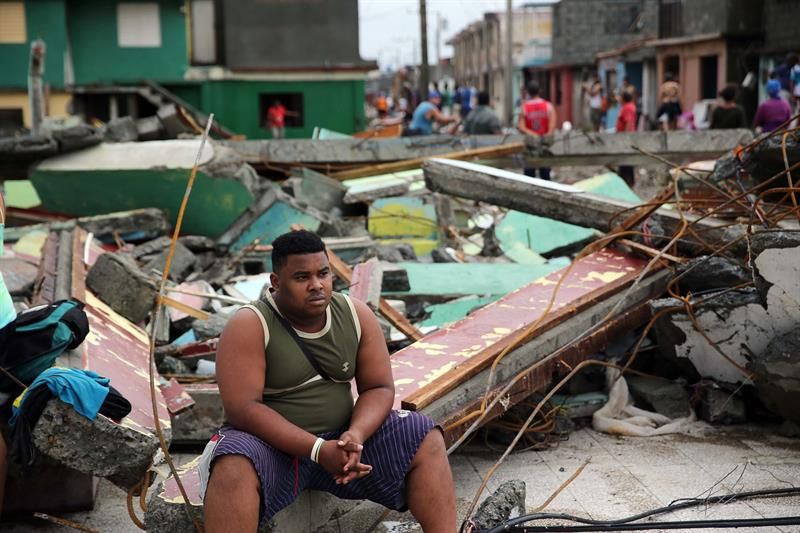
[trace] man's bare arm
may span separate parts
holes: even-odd
[[[394,385],[388,351],[382,331],[375,315],[364,303],[353,300],[361,327],[362,333],[359,345],[356,374],[356,384],[359,396],[355,404],[351,420],[350,431],[365,441],[370,438],[387,417],[394,402]]]
[[[557,114],[554,106],[551,102],[548,106],[548,122],[549,124],[548,133],[552,133],[556,130]]]
[[[434,120],[438,123],[443,125],[455,122],[459,119],[454,116],[447,116],[440,112],[437,107],[429,111],[430,115],[428,118],[430,120]]]

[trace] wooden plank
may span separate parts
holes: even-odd
[[[637,204],[587,193],[571,186],[544,181],[496,168],[465,162],[430,158],[423,166],[427,187],[434,191],[481,201],[581,226],[608,232],[613,229],[615,221],[623,222],[626,213],[631,213],[638,208]],[[710,243],[726,243],[745,234],[744,225],[731,225],[726,221],[709,217],[698,221],[698,215],[685,214],[685,219],[690,222],[696,221],[695,228],[701,232],[704,240]],[[660,209],[650,214],[650,220],[662,227],[668,235],[674,235],[684,223],[678,212]]]
[[[404,408],[422,410],[457,387],[461,390],[462,384],[490,366],[499,353],[516,341],[525,344],[585,310],[590,310],[601,300],[606,300],[630,285],[646,265],[646,261],[606,248],[576,261],[568,273],[564,269],[537,280],[476,311],[461,321],[429,335],[424,339],[395,353],[393,357],[393,368],[397,398]],[[550,310],[545,314],[557,283],[565,275]],[[533,323],[538,324],[533,331],[527,331]]]
[[[330,173],[330,177],[340,180],[350,179],[415,169],[420,167],[424,161],[432,157],[458,160],[485,157],[489,158],[507,156],[522,151],[524,147],[522,143],[512,143],[498,146],[485,147],[430,156],[421,157],[395,162],[362,167]]]
[[[383,316],[395,327],[408,338],[415,341],[422,339],[424,335],[401,314],[394,309],[384,298],[381,298],[378,312]],[[329,248],[327,252],[331,267],[334,273],[349,285],[352,281],[352,269],[334,253]]]

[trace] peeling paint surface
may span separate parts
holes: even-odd
[[[132,412],[122,420],[122,425],[138,431],[155,432],[155,426],[152,411],[148,371],[149,341],[147,335],[140,329],[116,313],[87,290],[85,311],[89,320],[90,332],[79,349],[82,359],[82,368],[93,371],[110,379],[111,383],[132,405]],[[160,391],[156,389],[157,406],[162,430],[170,430],[171,424],[165,401]]]
[[[448,327],[428,335],[423,339],[392,355],[392,364],[395,383],[395,409],[405,399],[457,366],[482,355],[486,349],[506,339],[514,333],[528,326],[542,316],[557,284],[565,270],[560,270],[527,285],[486,306]],[[634,279],[647,263],[643,260],[625,255],[614,250],[606,249],[588,256],[576,262],[559,289],[549,314],[553,314],[613,281],[623,278]]]

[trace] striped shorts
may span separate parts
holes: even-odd
[[[374,434],[365,442],[360,462],[373,466],[373,473],[344,485],[337,485],[331,475],[320,465],[305,457],[295,458],[274,448],[257,437],[230,427],[223,427],[215,434],[205,448],[199,465],[200,483],[200,497],[204,497],[208,480],[215,459],[223,455],[233,454],[246,456],[251,460],[260,481],[263,496],[260,511],[260,522],[262,523],[293,502],[303,490],[314,490],[325,491],[343,499],[371,500],[392,510],[406,511],[405,476],[419,447],[426,436],[436,425],[427,416],[414,412],[399,410],[392,412]],[[326,440],[337,439],[345,430],[320,434]]]

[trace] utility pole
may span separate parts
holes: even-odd
[[[419,86],[420,98],[423,100],[427,98],[429,79],[428,48],[427,25],[426,0],[419,0],[421,43],[421,58]]]
[[[512,57],[513,36],[512,13],[512,0],[506,0],[506,30],[505,83],[505,102],[504,111],[506,124],[510,127],[512,126],[513,108],[513,70]]]
[[[441,31],[443,26],[440,12],[437,11],[436,16],[436,33],[435,37],[436,41],[435,43],[436,55],[436,63],[437,65],[441,63]]]

